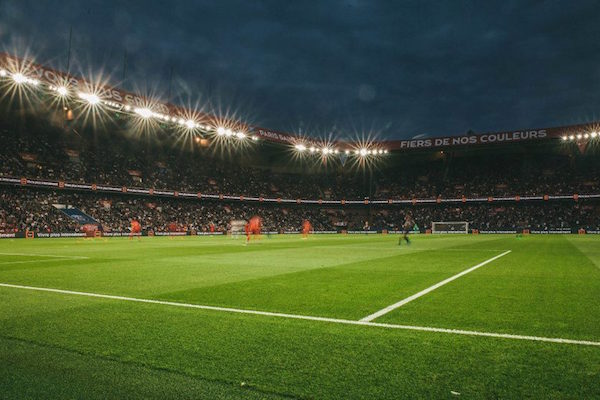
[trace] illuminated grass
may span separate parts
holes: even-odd
[[[451,390],[466,398],[595,398],[600,396],[600,348],[423,332],[404,331],[190,309],[0,288],[0,359],[12,367],[0,371],[0,386],[8,398],[38,397],[71,398],[280,398],[452,398]],[[397,236],[314,236],[305,241],[295,236],[266,238],[247,247],[229,238],[206,237],[91,240],[61,239],[0,241],[0,252],[91,257],[87,259],[53,260],[39,255],[40,263],[15,263],[37,257],[0,255],[0,282],[202,304],[350,319],[356,320],[510,248],[512,253],[376,320],[381,322],[600,341],[600,254],[596,237],[482,236],[416,236],[411,247],[397,247]]]

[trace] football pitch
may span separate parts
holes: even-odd
[[[303,241],[298,235],[278,235],[243,246],[243,240],[226,237],[152,237],[130,240],[125,238],[0,240],[0,398],[114,398],[299,399],[500,398],[600,398],[600,236],[548,235],[516,237],[512,235],[449,235],[413,237],[412,246],[398,246],[397,235],[314,235]]]

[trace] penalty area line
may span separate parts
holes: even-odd
[[[230,313],[247,314],[292,319],[314,321],[348,325],[362,326],[392,329],[451,334],[458,335],[488,337],[495,338],[530,341],[593,346],[600,346],[600,342],[595,341],[533,336],[454,329],[381,323],[333,318],[292,314],[222,307],[148,299],[147,299],[67,290],[0,283],[0,287],[16,289],[72,295],[88,297],[168,306],[226,312]]]
[[[361,319],[362,322],[369,322],[390,312],[439,288],[473,271],[510,253],[512,250],[508,250],[502,253],[484,261],[457,274],[450,277],[427,288],[396,303],[393,304],[380,310]]]

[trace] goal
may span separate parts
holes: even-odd
[[[458,234],[462,233],[465,234],[469,233],[469,223],[462,221],[454,221],[450,222],[432,222],[432,233],[437,234],[451,234],[455,233]]]

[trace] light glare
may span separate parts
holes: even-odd
[[[38,85],[39,81],[27,77],[21,73],[13,73],[12,76],[13,81],[18,84],[22,84],[26,83],[34,85]]]
[[[88,93],[79,93],[79,97],[84,100],[85,100],[91,105],[95,105],[99,103],[100,103],[101,100],[97,95]]]
[[[147,108],[137,108],[133,111],[142,117],[145,118],[149,118],[153,116],[153,111]]]
[[[24,75],[20,73],[16,73],[12,75],[12,79],[18,84],[25,83],[26,79]]]

